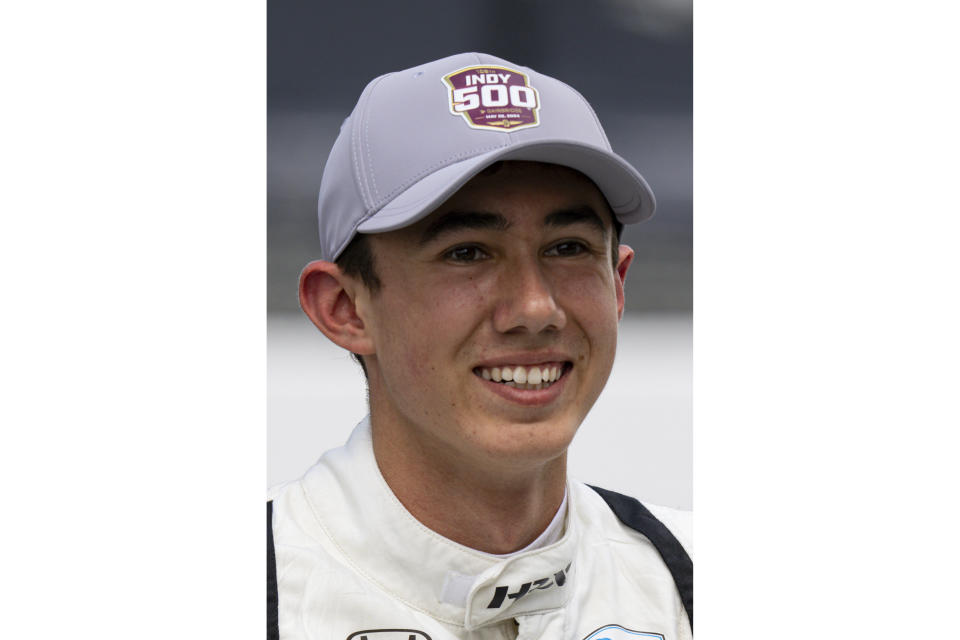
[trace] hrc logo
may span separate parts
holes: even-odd
[[[514,599],[518,599],[526,595],[532,591],[547,589],[554,586],[561,587],[566,583],[568,573],[572,564],[572,562],[563,569],[558,571],[551,577],[547,577],[524,583],[513,593],[509,593],[509,586],[505,585],[497,586],[492,599],[486,608],[499,608],[503,603],[506,598]]]

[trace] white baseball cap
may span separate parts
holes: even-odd
[[[613,151],[592,108],[578,92],[558,80],[494,56],[480,53],[463,53],[376,78],[367,85],[351,115],[345,120],[326,163],[319,192],[318,211],[322,257],[334,261],[357,233],[377,233],[403,228],[427,216],[481,170],[500,160],[527,160],[562,165],[581,171],[597,185],[621,223],[641,222],[654,215],[655,197],[641,174]]]

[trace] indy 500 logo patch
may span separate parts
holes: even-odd
[[[444,76],[443,81],[448,89],[450,113],[462,117],[471,128],[504,131],[517,130],[538,125],[539,95],[536,89],[530,85],[526,75],[511,68],[493,65],[483,65],[464,68]]]

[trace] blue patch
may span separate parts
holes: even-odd
[[[641,638],[664,640],[664,636],[660,634],[648,632],[642,632],[630,630],[618,625],[606,625],[588,635],[584,640],[635,640]]]

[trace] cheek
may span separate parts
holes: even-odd
[[[611,367],[616,349],[619,320],[615,288],[611,274],[596,272],[588,273],[571,274],[558,285],[558,296],[569,318],[579,329],[586,344],[586,349],[591,355],[591,362],[596,366]]]
[[[425,336],[429,335],[430,329],[425,323],[424,318],[410,310],[404,312],[397,310],[389,310],[382,316],[381,329],[377,334],[375,346],[378,358],[386,369],[393,372],[401,371],[402,377],[420,379],[429,375],[431,369],[429,341]]]
[[[425,282],[409,295],[411,317],[416,317],[417,326],[428,328],[433,340],[457,340],[467,336],[482,319],[492,292],[497,289],[498,283],[495,277],[480,275],[466,275],[454,274],[447,278],[436,278]]]
[[[474,278],[464,278],[454,282],[421,281],[421,285],[416,287],[402,286],[393,287],[388,294],[384,287],[383,296],[377,309],[377,350],[383,359],[389,359],[392,364],[404,364],[413,376],[421,377],[433,374],[451,358],[455,356],[459,347],[471,336],[476,326],[482,319],[490,285]]]
[[[616,291],[612,273],[601,272],[597,271],[579,272],[571,270],[557,278],[556,283],[557,290],[564,301],[567,302],[568,310],[573,310],[580,315],[594,317],[598,322],[610,315],[615,326],[617,318],[617,304]]]

